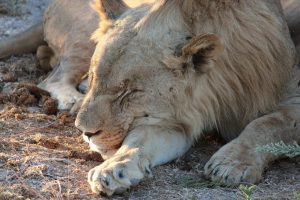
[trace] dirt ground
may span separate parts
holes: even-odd
[[[58,112],[55,108],[55,101],[50,98],[47,92],[39,90],[33,86],[47,76],[39,67],[33,54],[0,60],[0,200],[15,199],[107,199],[92,194],[86,181],[87,171],[102,162],[101,156],[95,153],[90,152],[88,147],[81,138],[81,134],[73,125],[75,117],[63,112]],[[203,176],[203,167],[210,157],[222,144],[214,137],[206,136],[182,158],[163,166],[158,167],[153,170],[154,178],[143,181],[140,185],[121,195],[108,199],[240,199],[237,188],[222,187],[209,183]],[[264,180],[258,185],[254,195],[256,199],[296,199],[296,192],[300,193],[300,158],[295,159],[286,159],[274,163],[264,175]],[[34,23],[40,17],[43,10],[46,6],[48,0],[17,0],[18,8],[6,3],[14,0],[0,0],[0,39],[4,39],[9,36],[25,29]]]

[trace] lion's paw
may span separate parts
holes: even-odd
[[[90,170],[88,174],[88,181],[90,185],[93,192],[97,194],[105,194],[109,196],[115,193],[119,194],[125,191],[131,187],[136,185],[144,178],[145,174],[151,176],[151,173],[149,163],[147,159],[139,158],[139,156],[133,156],[115,155],[115,156],[107,160],[99,166],[96,167]]]
[[[204,172],[206,176],[210,178],[212,181],[219,182],[226,184],[249,183],[254,183],[258,182],[261,178],[263,171],[263,163],[261,158],[255,150],[244,145],[233,143],[229,143],[223,147],[217,152],[213,155],[211,159],[207,162],[204,168]]]
[[[80,108],[84,95],[76,91],[67,91],[61,92],[63,91],[59,91],[57,92],[51,93],[51,97],[52,95],[58,102],[58,109],[61,110],[71,110],[71,113],[74,109],[74,113],[76,111]]]
[[[84,95],[76,90],[75,86],[69,85],[64,84],[66,83],[61,83],[58,82],[54,83],[48,83],[42,86],[42,88],[50,92],[51,96],[51,97],[55,98],[58,102],[58,109],[61,110],[71,110],[71,112],[75,112],[80,108]]]

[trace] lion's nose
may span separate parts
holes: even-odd
[[[99,130],[99,128],[94,126],[92,126],[88,124],[86,124],[84,120],[81,120],[81,118],[77,117],[75,121],[75,124],[76,128],[80,130],[83,134],[84,135],[89,136],[87,137],[91,137],[93,135],[98,134]]]
[[[89,138],[93,136],[98,135],[102,133],[102,130],[100,130],[94,133],[90,132],[84,132],[83,135],[87,136]]]

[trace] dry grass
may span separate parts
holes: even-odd
[[[38,113],[34,114],[33,113],[21,112],[25,116],[24,120],[20,120],[16,119],[17,112],[11,112],[12,108],[8,108],[0,113],[5,112],[4,118],[0,117],[3,125],[0,136],[2,141],[0,148],[1,152],[0,157],[1,169],[0,174],[2,185],[2,190],[1,195],[13,195],[24,198],[45,199],[49,198],[60,199],[70,198],[74,196],[84,194],[89,195],[89,190],[86,184],[86,174],[89,168],[95,165],[101,161],[100,155],[91,155],[86,146],[81,139],[80,134],[71,124],[61,124],[59,119],[54,116],[49,116]]]

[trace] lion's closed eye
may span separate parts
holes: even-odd
[[[122,96],[121,94],[118,99],[119,103],[118,101],[119,104],[123,109],[129,105],[129,103],[136,104],[138,101],[139,103],[139,97],[141,96],[142,92],[142,90],[134,89],[130,90],[129,90],[122,92]]]
[[[122,93],[118,98],[122,101],[127,98],[133,96],[135,96],[136,93],[141,92],[142,92],[142,90],[134,89],[130,89],[132,90],[127,90],[123,92]]]

